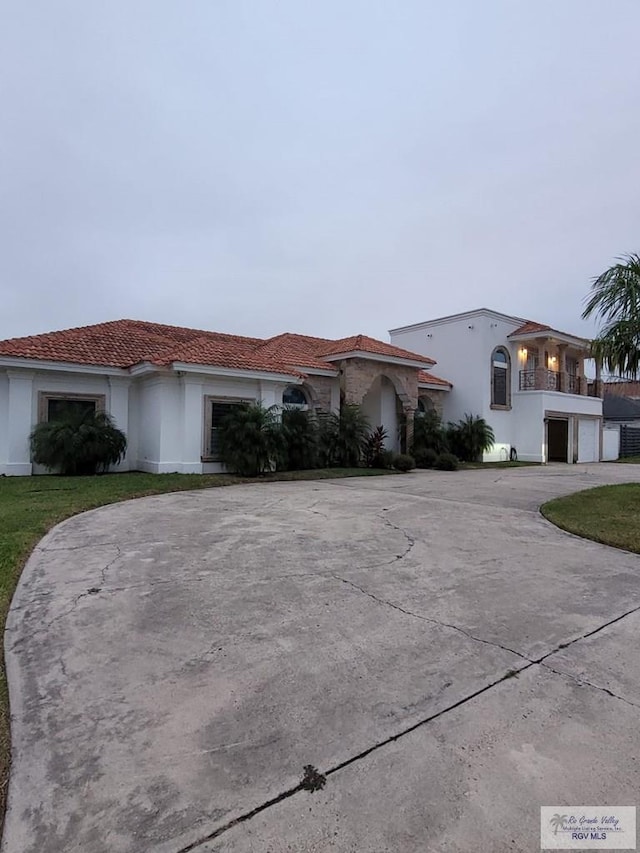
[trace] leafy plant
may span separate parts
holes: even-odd
[[[380,467],[384,469],[392,469],[396,453],[394,451],[385,449],[382,453],[380,460],[381,464]]]
[[[472,462],[480,461],[484,452],[488,451],[495,444],[495,436],[492,428],[482,417],[467,414],[456,424],[449,424],[447,432],[447,442],[451,451],[463,461]]]
[[[314,468],[317,464],[318,450],[318,426],[315,418],[311,412],[306,411],[295,408],[285,409],[282,414],[283,451],[281,463],[284,470],[301,470]]]
[[[426,448],[417,450],[414,455],[416,467],[424,469],[429,469],[434,467],[438,454],[433,448]]]
[[[413,437],[411,447],[411,452],[415,455],[422,450],[431,449],[438,453],[448,449],[446,435],[439,415],[434,411],[427,412],[416,412],[414,416],[414,422]]]
[[[278,408],[274,406],[266,408],[259,403],[236,405],[221,421],[219,431],[219,447],[221,459],[229,471],[244,476],[255,476],[273,468],[283,458],[285,450],[284,436],[278,416]]]
[[[459,465],[459,460],[455,455],[448,452],[444,452],[437,457],[433,467],[438,470],[447,471],[453,471],[458,469]]]
[[[361,461],[363,446],[369,432],[369,423],[360,406],[356,404],[343,404],[340,413],[325,413],[320,418],[320,463],[326,467],[358,467]]]
[[[377,426],[365,439],[363,445],[363,459],[365,466],[375,468],[383,468],[383,454],[385,450],[385,443],[388,436],[387,432],[383,426]]]
[[[415,461],[413,457],[407,454],[396,454],[394,458],[393,467],[397,470],[403,472],[407,472],[415,468]]]
[[[108,414],[91,410],[82,412],[69,410],[62,419],[40,423],[30,433],[30,444],[33,461],[44,466],[51,471],[67,475],[92,475],[106,470],[111,465],[117,464],[125,455],[127,444],[126,435],[116,427],[112,419]]]
[[[595,278],[582,315],[585,320],[594,314],[601,323],[599,334],[592,343],[592,352],[595,358],[605,365],[609,371],[622,375],[637,377],[640,370],[640,254],[629,254],[620,258],[618,262]]]

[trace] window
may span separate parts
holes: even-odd
[[[302,388],[298,386],[288,386],[283,393],[283,399],[282,397],[283,406],[291,408],[295,407],[299,409],[308,407],[308,402],[305,394]]]
[[[105,405],[105,395],[53,394],[44,392],[40,394],[39,405],[39,421],[58,421],[78,418],[89,412],[104,411]]]
[[[246,405],[246,401],[237,400],[213,400],[209,399],[208,412],[208,441],[207,456],[215,461],[219,461],[220,457],[219,444],[219,434],[220,426],[225,417],[236,407],[240,405]]]
[[[422,415],[436,411],[435,410],[435,406],[432,400],[428,397],[421,396],[418,400],[418,412]]]
[[[510,364],[508,352],[503,348],[499,347],[494,350],[491,362],[492,392],[491,403],[492,407],[506,408],[510,408]]]

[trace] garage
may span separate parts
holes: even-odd
[[[578,418],[578,463],[584,463],[595,462],[599,461],[599,441],[600,423],[599,419],[593,418]]]

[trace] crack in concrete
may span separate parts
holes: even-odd
[[[579,676],[553,668],[549,664],[542,662],[541,666],[559,676],[565,677],[574,681],[580,685],[584,685],[603,692],[611,697],[619,700],[635,708],[640,708],[640,704],[631,701],[615,693],[608,688],[598,685]]]
[[[334,573],[333,577],[343,583],[348,585],[382,605],[388,606],[406,615],[426,622],[457,631],[473,641],[499,648],[504,651],[509,652],[530,663],[536,663],[525,655],[513,649],[496,642],[477,637],[466,630],[453,624],[449,623],[408,610],[392,602],[372,594],[356,584]]]
[[[557,675],[568,677],[635,707],[640,707],[609,690],[556,670],[544,662],[549,657],[581,640],[595,635],[611,625],[640,610],[639,605],[568,642],[560,644],[549,652],[537,659],[530,659],[520,653],[494,643],[473,637],[455,626],[438,623],[459,630],[471,639],[491,645],[496,645],[506,651],[510,651],[526,662],[518,668],[510,668],[503,675],[464,697],[356,754],[325,771],[323,775],[328,777],[365,758],[380,749],[397,741],[420,728],[477,698],[507,680],[537,665],[541,666]],[[303,783],[297,784],[216,829],[204,837],[178,849],[175,853],[190,853],[235,827],[250,820],[259,814],[304,790]],[[405,610],[367,592],[351,582],[334,575],[336,579],[351,586],[380,603],[385,604],[410,616],[430,621],[436,621]]]

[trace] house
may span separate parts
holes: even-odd
[[[217,445],[218,424],[230,407],[244,401],[260,401],[267,406],[296,406],[337,412],[342,402],[362,404],[372,426],[382,425],[388,430],[388,449],[403,450],[410,441],[414,410],[429,408],[442,412],[451,384],[429,372],[435,363],[432,358],[362,335],[336,340],[286,333],[266,340],[131,320],[121,320],[0,342],[0,474],[25,475],[44,472],[30,461],[29,434],[35,424],[55,417],[65,410],[91,409],[108,411],[128,438],[127,454],[117,469],[156,472],[210,473],[222,470]]]
[[[445,420],[459,420],[466,412],[481,415],[494,429],[496,440],[494,447],[485,456],[485,461],[514,458],[534,462],[592,462],[601,460],[602,422],[601,380],[598,374],[590,397],[584,367],[585,361],[589,356],[589,341],[546,325],[483,308],[390,330],[391,343],[419,353],[428,353],[437,360],[438,368],[454,383],[451,392],[443,397]]]

